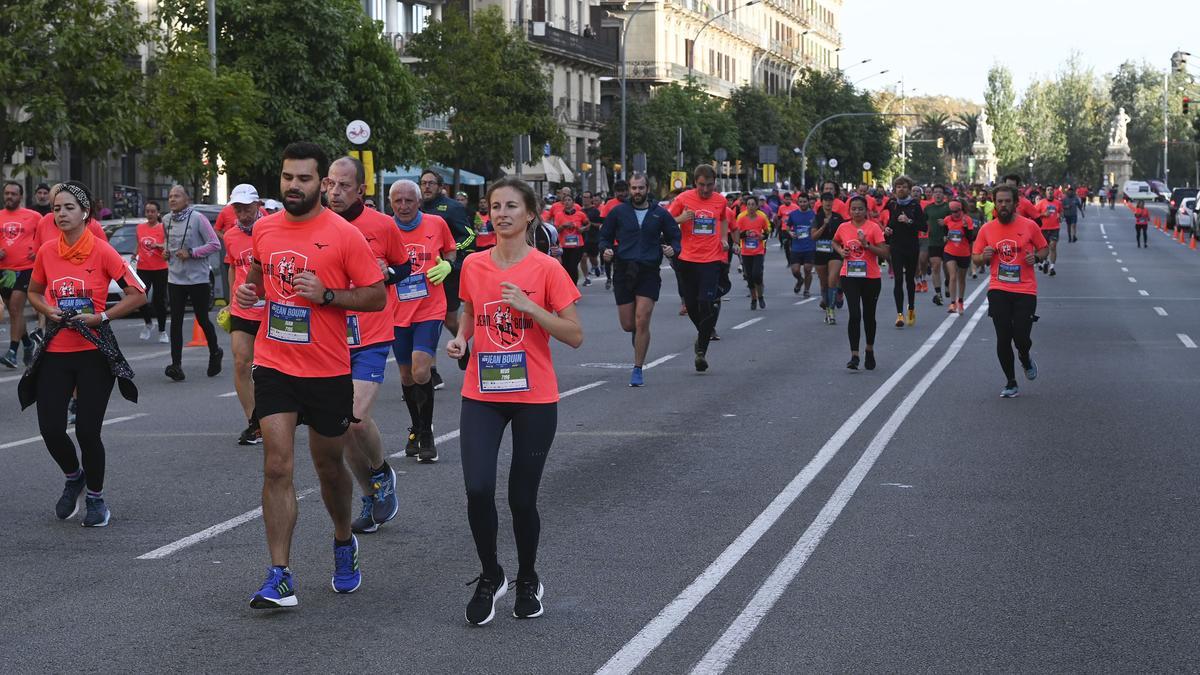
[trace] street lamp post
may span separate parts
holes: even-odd
[[[849,117],[898,116],[911,116],[907,113],[890,113],[862,112],[860,113],[839,113],[828,116],[818,121],[809,131],[799,151],[801,178],[800,184],[802,188],[806,185],[806,169],[807,147],[814,133],[823,125],[827,122],[834,119]]]
[[[724,12],[715,15],[706,21],[696,33],[689,51],[688,80],[690,81],[693,76],[696,46],[700,36],[707,27],[715,20],[730,14],[741,8],[757,4],[763,0],[750,0],[742,5],[734,7]]]
[[[851,86],[855,87],[862,82],[877,76],[886,74],[891,71],[885,69],[876,73],[866,76],[854,82]]]
[[[621,179],[626,178],[627,172],[626,154],[627,132],[626,124],[627,114],[626,87],[626,36],[630,25],[633,19],[648,1],[642,0],[625,21],[622,30],[620,42],[621,75],[620,80],[621,104],[621,130],[620,151]]]
[[[872,61],[872,58],[867,58],[860,61],[849,66],[845,69],[841,71],[843,75],[851,70],[856,67],[863,65]]]

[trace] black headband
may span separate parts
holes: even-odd
[[[78,186],[70,183],[60,183],[55,185],[52,191],[51,198],[55,197],[58,193],[65,190],[73,196],[80,205],[81,209],[90,213],[91,209],[91,202],[90,198],[85,190]]]

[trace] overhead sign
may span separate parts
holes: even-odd
[[[637,153],[633,155],[633,168],[635,172],[644,174],[646,172],[647,164],[647,157],[645,153]]]
[[[774,164],[778,163],[778,145],[759,145],[759,155],[758,160],[759,164]]]
[[[724,162],[727,160],[728,154],[727,150],[724,148],[717,148],[714,152],[714,157],[717,162]]]
[[[368,141],[371,135],[371,130],[368,124],[362,120],[352,120],[346,128],[346,137],[353,145],[363,145]]]
[[[862,166],[863,170],[865,171],[869,171],[873,168],[870,162],[864,162]]]
[[[836,168],[838,165],[838,161],[836,158],[832,158],[828,160],[828,166],[831,168]]]
[[[671,174],[671,186],[672,190],[677,190],[684,189],[687,184],[687,172],[683,171],[673,171]]]

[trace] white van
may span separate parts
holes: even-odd
[[[1124,183],[1123,192],[1126,197],[1131,200],[1153,200],[1158,196],[1152,191],[1149,183],[1144,181],[1135,181],[1131,180]]]

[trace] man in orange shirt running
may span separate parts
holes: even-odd
[[[16,276],[13,287],[4,290],[2,295],[10,315],[10,338],[9,349],[0,359],[0,364],[14,369],[17,364],[17,347],[22,344],[24,348],[23,364],[31,366],[34,348],[33,341],[26,331],[26,322],[24,314],[28,288],[34,265],[37,237],[37,226],[41,216],[35,211],[22,207],[23,186],[15,180],[4,183],[3,194],[4,203],[0,213],[0,270],[10,271]]]
[[[700,164],[694,171],[694,189],[683,192],[672,203],[669,210],[681,227],[682,245],[676,270],[688,315],[698,331],[695,346],[695,368],[699,373],[707,370],[706,352],[715,328],[720,302],[718,288],[729,249],[730,224],[726,211],[725,199],[715,191],[716,171],[710,164]]]

